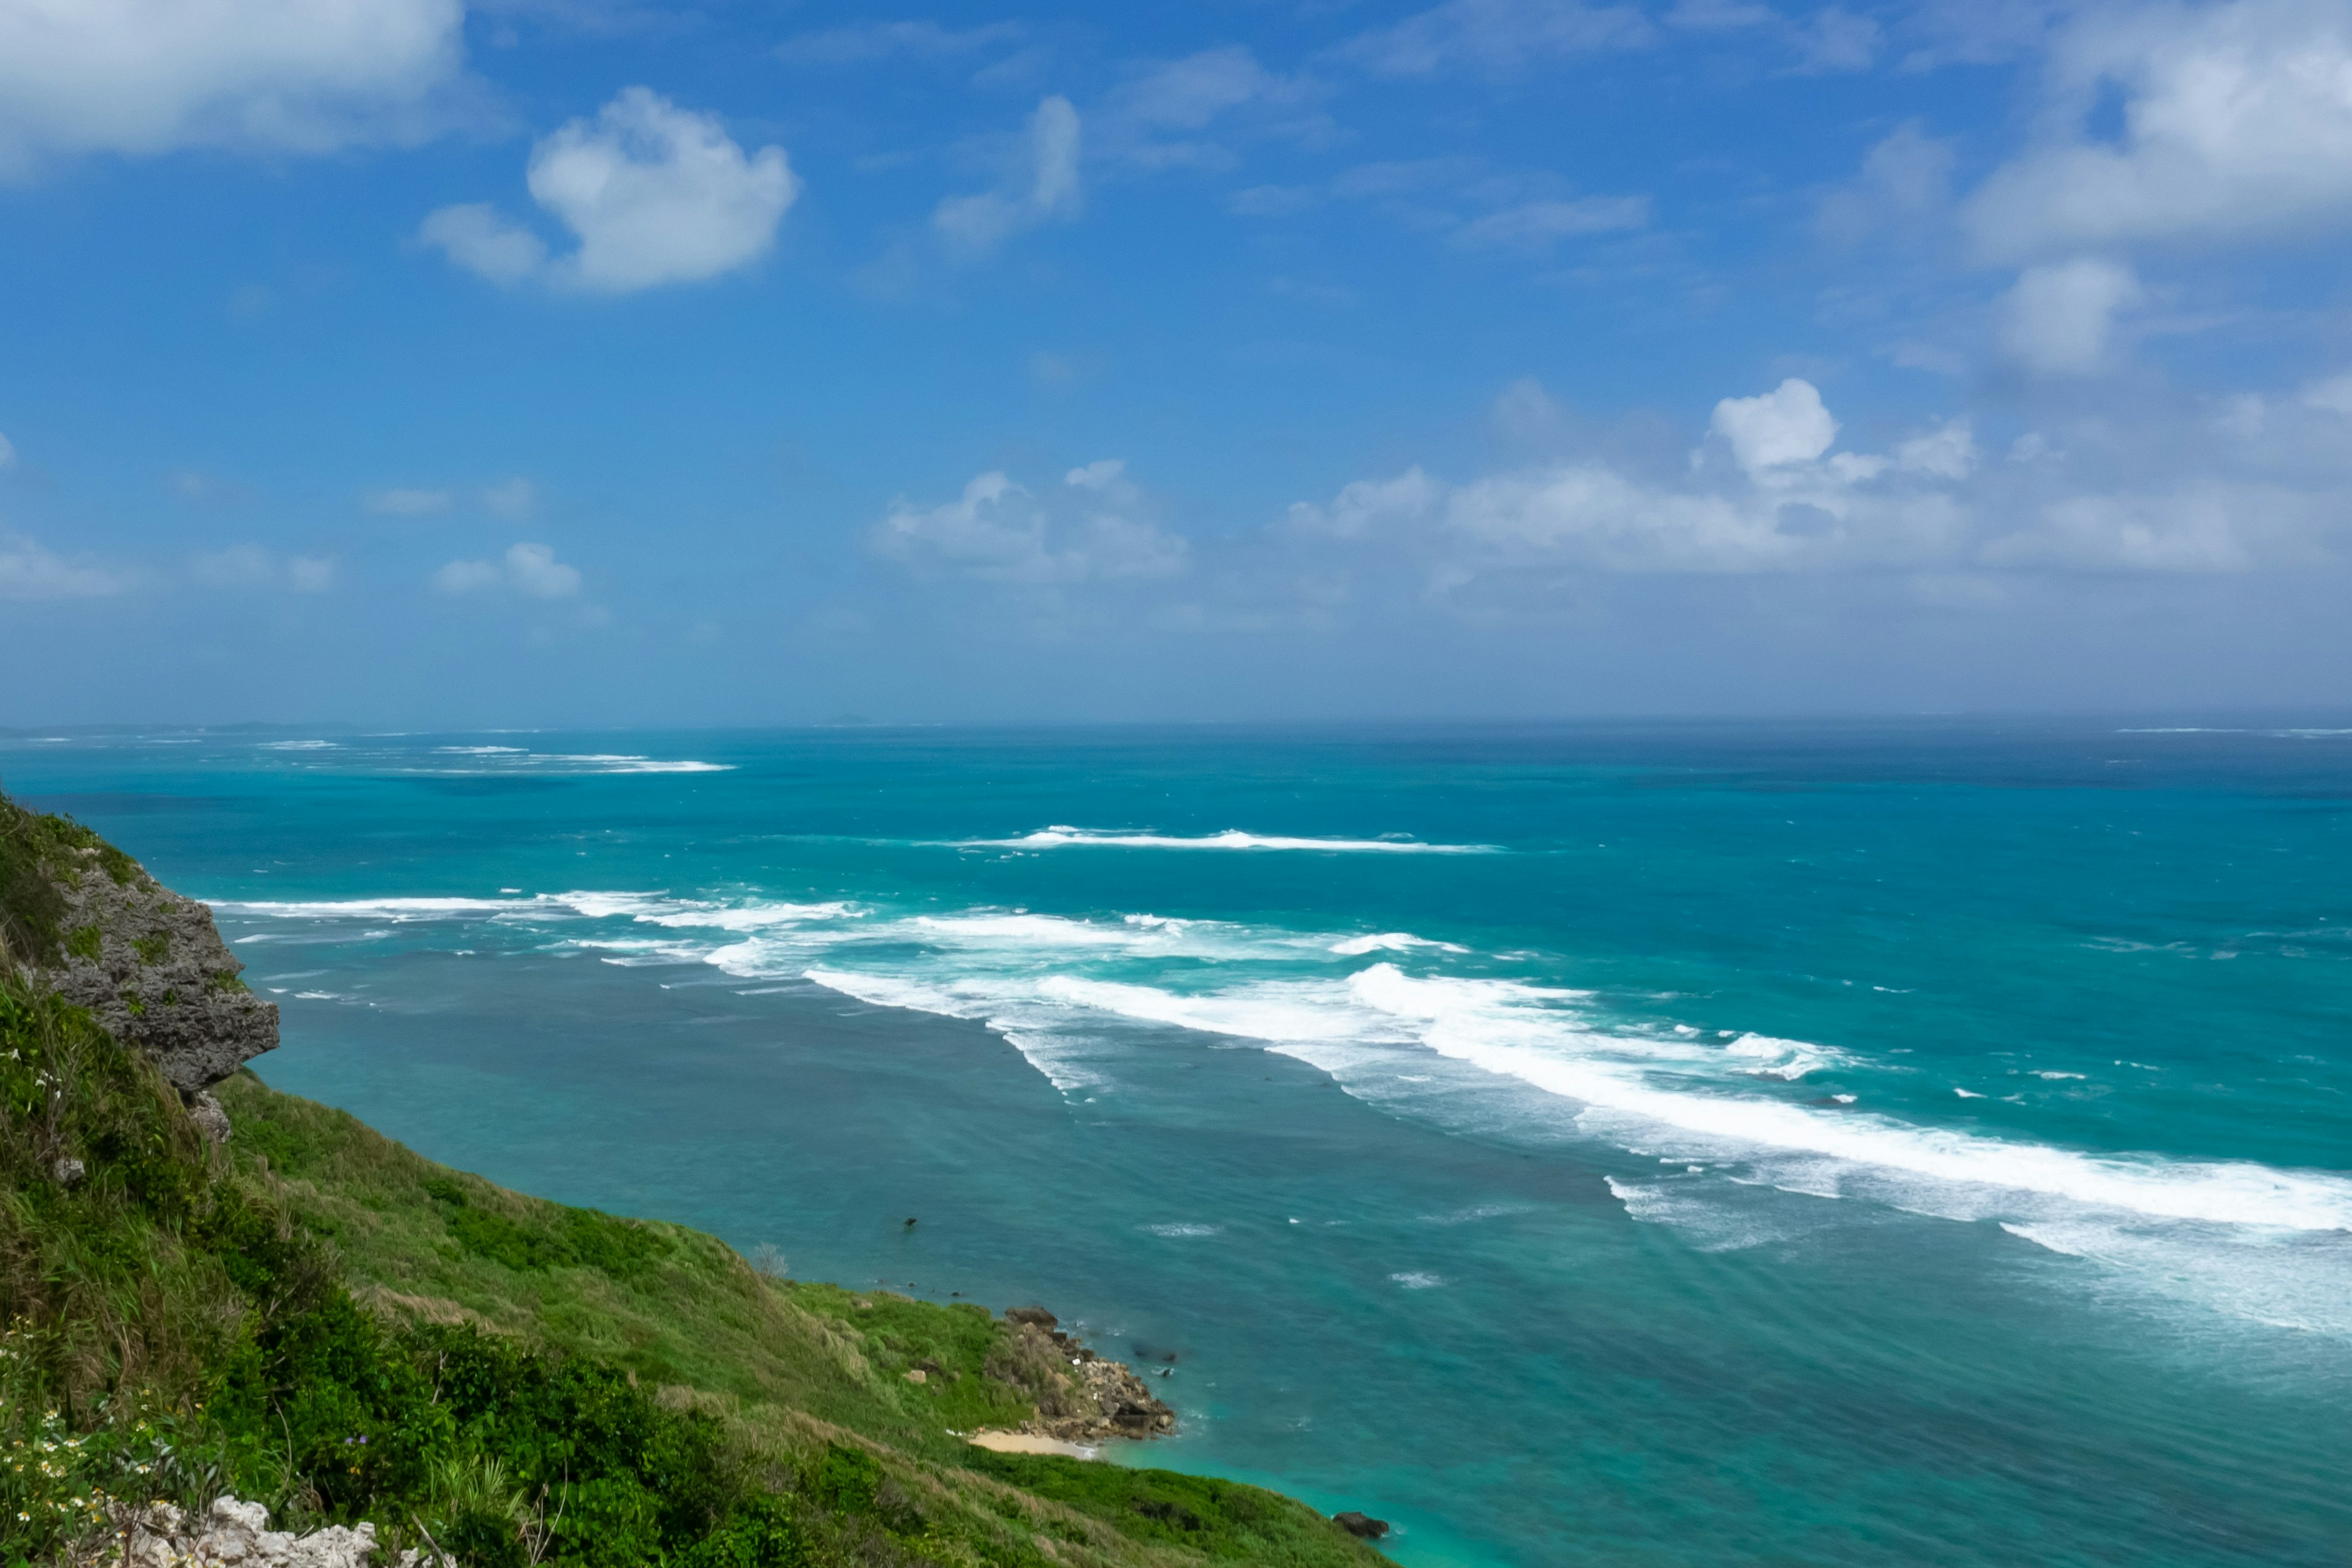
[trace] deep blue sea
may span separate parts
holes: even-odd
[[[551,1198],[702,1226],[805,1277],[1055,1310],[1107,1350],[1157,1367],[1183,1426],[1141,1461],[1238,1476],[1392,1521],[1406,1564],[2346,1564],[2352,1552],[2352,731],[2320,725],[1916,722],[1354,730],[374,734],[339,731],[18,732],[0,739],[0,784],[91,824],[216,911],[255,987],[282,1004],[284,1045],[257,1067],[274,1086],[343,1106],[431,1156]]]

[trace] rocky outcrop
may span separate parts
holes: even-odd
[[[417,1568],[421,1555],[415,1550],[381,1557],[373,1524],[363,1522],[353,1528],[331,1526],[306,1535],[267,1530],[268,1509],[262,1504],[223,1496],[205,1514],[188,1515],[168,1502],[119,1510],[109,1533],[94,1539],[78,1562],[120,1568],[377,1568],[380,1563],[398,1568]]]
[[[166,1079],[192,1100],[278,1043],[278,1007],[250,994],[239,977],[243,967],[219,937],[207,906],[173,892],[131,864],[127,876],[100,864],[91,851],[77,878],[61,880],[64,963],[51,982],[61,997],[89,1011],[115,1037],[154,1058]]]
[[[1367,1515],[1360,1511],[1350,1510],[1333,1515],[1333,1521],[1352,1535],[1363,1540],[1377,1540],[1386,1535],[1391,1528],[1388,1522]]]
[[[165,889],[128,857],[69,819],[30,813],[0,797],[0,952],[40,973],[62,999],[87,1009],[113,1037],[148,1055],[182,1096],[200,1126],[217,1141],[228,1135],[227,1118],[207,1089],[278,1044],[278,1007],[250,993],[239,978],[243,966],[219,937],[207,906]]]
[[[1174,1429],[1175,1413],[1152,1394],[1140,1377],[1126,1364],[1101,1357],[1061,1329],[1053,1314],[1036,1306],[1007,1310],[1007,1333],[990,1358],[986,1372],[1027,1392],[1036,1400],[1036,1415],[1019,1429],[1033,1436],[1081,1444],[1110,1437],[1140,1438],[1160,1436]]]

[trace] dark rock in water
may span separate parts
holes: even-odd
[[[1377,1540],[1386,1535],[1391,1528],[1387,1521],[1372,1518],[1360,1511],[1350,1510],[1334,1515],[1334,1522],[1356,1537],[1366,1540]]]
[[[121,879],[93,853],[78,877],[59,882],[66,908],[58,924],[64,940],[64,964],[50,978],[61,998],[88,1009],[117,1038],[142,1050],[156,1062],[164,1078],[190,1100],[278,1044],[278,1007],[248,993],[239,978],[243,966],[221,941],[207,906],[165,889],[135,867]]]
[[[1057,1318],[1040,1305],[1009,1308],[1004,1315],[1008,1322],[1033,1324],[1048,1331],[1055,1329],[1058,1322]]]

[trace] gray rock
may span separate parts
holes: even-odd
[[[199,1091],[187,1099],[190,1118],[213,1143],[221,1144],[227,1142],[232,1131],[230,1121],[225,1109],[215,1096],[206,1091]]]
[[[66,910],[58,924],[67,952],[51,982],[61,998],[88,1009],[115,1037],[145,1052],[192,1106],[203,1091],[278,1045],[278,1006],[250,994],[237,978],[244,967],[221,941],[207,906],[167,889],[140,870],[118,883],[90,853],[78,878],[59,881]],[[226,1132],[226,1118],[213,1101],[210,1114]]]
[[[1387,1534],[1391,1528],[1388,1522],[1366,1515],[1360,1511],[1350,1510],[1334,1515],[1334,1522],[1352,1535],[1363,1540],[1376,1540]]]
[[[59,1157],[51,1167],[52,1178],[59,1187],[69,1189],[78,1184],[86,1175],[86,1166],[81,1160],[69,1157]]]

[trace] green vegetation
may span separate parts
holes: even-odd
[[[237,1131],[226,1150],[208,1145],[146,1058],[8,966],[0,970],[0,1565],[47,1563],[98,1528],[111,1500],[202,1506],[224,1491],[266,1502],[282,1528],[371,1519],[388,1543],[437,1542],[470,1568],[544,1563],[720,1568],[927,1563],[1136,1568],[1241,1562],[1314,1568],[1383,1561],[1299,1503],[1234,1482],[973,1449],[960,1433],[1023,1421],[1065,1373],[984,1310],[776,1279],[701,1232],[538,1201],[431,1163],[339,1111],[272,1091],[248,1073],[218,1086]],[[13,952],[55,952],[60,936],[11,868],[100,852],[72,825],[17,813],[0,823],[0,910]]]

